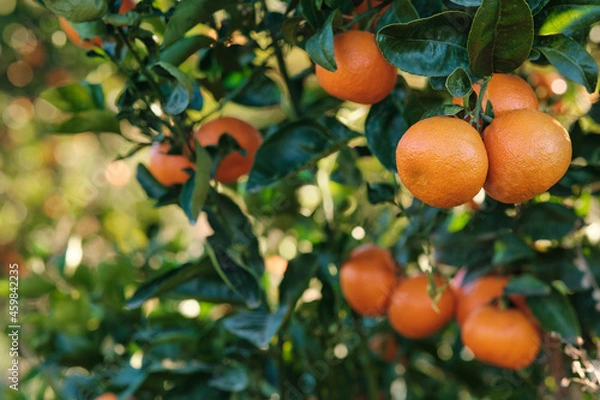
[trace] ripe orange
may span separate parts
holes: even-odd
[[[412,194],[422,201],[432,206],[446,208],[457,206],[469,201],[479,192],[485,181],[488,169],[488,159],[483,142],[477,131],[465,121],[460,119],[451,117],[436,116],[419,121],[406,131],[399,142],[396,151],[396,164],[401,181]]]
[[[563,177],[570,164],[572,153],[572,148],[569,134],[561,124],[553,118],[537,110],[521,109],[509,112],[496,117],[490,125],[483,131],[483,139],[489,159],[489,171],[484,187],[488,195],[498,201],[505,203],[518,203],[526,201],[546,191]]]
[[[83,40],[79,34],[67,20],[63,17],[58,17],[59,26],[63,31],[71,42],[77,46],[84,48],[91,48],[95,46],[101,47],[103,43],[99,37],[90,38],[92,39]],[[119,9],[119,14],[125,13],[134,9],[136,5],[133,0],[123,0]]]
[[[389,250],[373,245],[366,245],[354,250],[340,268],[340,283],[342,294],[353,310],[362,315],[369,316],[380,316],[386,313],[391,293],[397,280],[396,275],[396,265]]]
[[[524,368],[531,364],[535,359],[540,349],[541,343],[541,334],[532,322],[520,311],[516,309],[500,309],[496,306],[489,305],[478,309],[466,319],[461,332],[462,341],[473,353],[478,360],[496,366],[514,370]]]
[[[379,333],[371,337],[369,341],[369,349],[380,359],[388,363],[395,361],[398,355],[398,344],[393,334],[387,333]]]
[[[539,105],[537,97],[534,91],[525,80],[515,75],[498,73],[493,75],[491,80],[488,83],[486,93],[482,101],[482,107],[485,108],[488,98],[492,104],[495,117],[507,112],[517,109],[527,108],[537,110]],[[479,84],[472,85],[474,91],[479,94],[481,88]],[[454,98],[452,103],[462,105],[462,99],[458,98]]]
[[[389,321],[394,329],[403,336],[414,339],[424,338],[434,334],[450,321],[454,314],[455,306],[455,298],[452,290],[448,287],[444,289],[437,303],[438,310],[434,309],[434,304],[428,293],[429,280],[427,276],[421,275],[402,280],[392,292],[388,313]],[[435,281],[438,288],[446,284],[446,280],[436,275]]]
[[[117,400],[117,395],[113,393],[107,392],[109,393],[105,393],[95,398],[97,399],[94,400]]]
[[[186,156],[178,154],[168,154],[171,147],[168,142],[154,142],[151,148],[148,169],[159,182],[166,186],[185,183],[190,176],[185,170],[194,168],[194,165]]]
[[[287,268],[288,264],[288,260],[287,260],[279,255],[274,254],[269,256],[264,260],[265,270],[274,275],[279,276],[283,276]]]
[[[243,155],[239,152],[235,151],[228,154],[221,161],[218,167],[215,175],[215,179],[220,182],[226,183],[236,181],[239,177],[248,173],[251,169],[254,160],[255,154],[262,141],[262,136],[258,130],[248,123],[239,119],[231,117],[221,117],[210,121],[201,126],[194,134],[194,138],[203,146],[217,145],[221,136],[226,133],[232,136],[237,142],[240,147],[245,150],[247,154]]]
[[[325,91],[334,97],[363,104],[374,104],[384,99],[394,88],[397,78],[397,72],[395,67],[387,62],[377,47],[374,34],[363,31],[350,31],[343,33],[334,36],[334,50],[337,69],[334,73],[316,65],[316,78]]]

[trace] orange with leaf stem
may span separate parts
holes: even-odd
[[[437,290],[441,290],[436,304],[430,296],[429,291],[430,280],[425,274],[415,277],[404,279],[399,283],[392,293],[388,313],[388,317],[391,325],[398,333],[408,338],[417,339],[428,337],[438,332],[451,320],[454,314],[456,301],[452,290],[448,287],[445,279],[436,275],[434,279]]]

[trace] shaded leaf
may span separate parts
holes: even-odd
[[[115,114],[110,111],[104,110],[91,110],[79,112],[66,120],[48,128],[48,133],[61,134],[72,134],[89,132],[98,133],[121,133],[120,127],[120,123]]]
[[[305,49],[314,62],[329,71],[335,71],[337,68],[334,51],[334,40],[333,25],[337,19],[339,19],[341,15],[338,9],[335,12],[331,13],[320,30],[306,42]]]
[[[217,374],[210,379],[208,383],[210,386],[228,392],[240,392],[247,388],[249,383],[249,378],[247,368],[240,364],[226,366],[223,370],[216,369]]]
[[[151,298],[156,297],[179,285],[188,281],[199,273],[200,270],[207,265],[210,265],[210,260],[205,259],[199,264],[186,264],[171,270],[143,284],[139,287],[131,298],[127,300],[126,305],[127,309],[132,309],[139,308],[143,303]]]
[[[191,223],[194,225],[206,201],[210,188],[210,177],[212,165],[212,160],[206,149],[196,142],[195,147],[196,158],[195,163],[195,172],[192,173],[192,179],[188,179],[183,186],[180,196],[180,205]]]
[[[252,193],[264,188],[313,164],[318,160],[330,154],[340,148],[345,142],[359,135],[333,118],[326,118],[322,124],[309,120],[303,120],[287,124],[266,138],[256,154],[255,159],[247,184],[247,190]]]
[[[524,0],[484,0],[475,15],[472,27],[468,37],[468,50],[470,71],[477,77],[484,77],[489,76],[494,72],[512,72],[524,62],[529,55],[533,41],[533,20],[530,9]]]
[[[554,203],[538,203],[527,206],[524,210],[517,224],[517,229],[522,235],[529,236],[533,240],[545,239],[550,240],[560,240],[574,229],[576,224],[579,219],[574,210],[563,205]]]
[[[472,92],[472,87],[470,78],[466,70],[462,68],[456,68],[448,77],[445,82],[445,86],[449,93],[454,97],[462,98],[466,96]]]
[[[232,333],[247,340],[256,346],[262,349],[267,348],[271,340],[281,326],[283,318],[287,311],[287,307],[280,307],[273,315],[264,310],[259,310],[251,312],[242,312],[226,318],[223,322],[223,326]]]
[[[557,332],[566,341],[572,343],[576,343],[577,337],[581,336],[580,325],[572,305],[567,297],[556,292],[550,294],[541,296],[530,296],[526,297],[527,306],[532,312],[543,328],[550,332]]]
[[[384,203],[386,202],[390,203],[395,204],[396,186],[386,183],[376,182],[374,183],[367,183],[367,196],[369,203],[374,204]]]
[[[458,67],[467,68],[469,64],[467,49],[467,36],[471,22],[471,17],[465,13],[454,11],[447,11],[425,18],[401,24],[393,24],[385,27],[377,33],[377,43],[383,55],[390,63],[406,72],[424,76],[445,76],[451,73]]]
[[[588,29],[591,24],[600,20],[600,6],[596,0],[570,0],[566,4],[555,0],[542,10],[536,17],[536,21],[537,33],[541,35],[551,35],[561,33],[570,36],[584,29]]]
[[[227,5],[234,3],[234,0],[222,0],[218,1],[210,0],[182,0],[177,6],[174,13],[169,20],[164,35],[163,46],[167,47],[184,37],[186,32],[199,23],[209,20],[213,13],[223,8]]]
[[[531,275],[527,274],[512,278],[508,283],[504,289],[504,294],[516,294],[528,296],[543,295],[547,295],[551,293],[551,288],[542,281],[538,279]]]
[[[534,48],[541,52],[546,58],[561,74],[579,84],[584,86],[589,93],[593,93],[596,89],[599,71],[598,65],[592,56],[588,53],[586,49],[576,41],[563,35],[546,36],[536,37],[534,44]]]
[[[159,61],[178,66],[188,59],[192,55],[201,49],[210,47],[216,42],[212,38],[202,35],[195,35],[193,36],[185,37],[175,42],[161,50],[159,56]]]
[[[504,232],[494,243],[494,255],[491,262],[495,265],[509,264],[521,260],[531,258],[535,255],[534,251],[528,246],[526,242],[513,233],[509,232]]]

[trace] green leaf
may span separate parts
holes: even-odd
[[[384,12],[377,23],[376,30],[377,31],[388,25],[395,23],[405,23],[419,18],[419,14],[410,0],[394,0],[388,10]]]
[[[165,297],[179,299],[195,299],[199,301],[213,303],[244,304],[244,300],[224,282],[212,265],[210,266],[212,274],[208,274],[204,273],[200,276],[187,281],[173,288],[163,295]]]
[[[513,233],[509,232],[504,232],[494,243],[494,255],[492,259],[492,265],[498,265],[509,264],[518,261],[531,258],[535,255],[534,251],[528,246],[526,242]]]
[[[339,150],[336,159],[336,164],[330,175],[331,181],[356,188],[360,187],[363,182],[363,177],[361,172],[356,163],[357,159],[356,151],[346,145]]]
[[[581,85],[583,85],[589,93],[593,93],[597,87],[599,70],[598,65],[592,56],[587,52],[585,48],[576,41],[563,35],[552,35],[550,36],[537,36],[534,42],[534,48],[540,51],[557,70],[566,77]]]
[[[301,16],[291,16],[293,17],[286,18],[282,24],[281,28],[283,35],[284,40],[289,44],[293,46],[297,45],[297,35],[300,28],[301,24],[305,19]]]
[[[423,113],[422,119],[429,118],[435,116],[457,116],[460,112],[464,111],[464,107],[456,104],[443,104],[443,105],[433,108],[428,111],[424,114]]]
[[[565,3],[554,1],[542,10],[536,17],[536,27],[539,27],[537,33],[541,35],[551,35],[561,33],[570,36],[588,28],[595,22],[600,21],[600,6],[596,0],[571,0]]]
[[[471,22],[471,18],[468,14],[456,11],[447,11],[422,19],[415,20],[407,23],[386,26],[377,33],[377,43],[383,55],[390,63],[406,72],[424,76],[445,76],[451,73],[458,67],[467,68],[469,64],[467,49],[467,35]]]
[[[229,288],[243,299],[246,304],[249,308],[255,308],[259,307],[261,303],[260,292],[260,288],[256,277],[240,265],[228,254],[226,249],[218,245],[215,246],[214,241],[209,238],[209,243],[205,245],[205,250],[207,254],[212,262],[215,269]]]
[[[579,219],[574,210],[563,205],[554,203],[538,203],[526,206],[523,210],[521,218],[518,220],[516,229],[521,235],[528,236],[533,240],[547,239],[548,240],[559,240],[575,229],[575,224]]]
[[[289,262],[282,280],[279,287],[279,297],[280,305],[285,305],[292,309],[307,287],[310,281],[315,275],[319,267],[320,263],[318,256],[312,253],[307,254],[302,254]]]
[[[546,332],[557,332],[565,341],[576,344],[577,338],[581,336],[580,325],[573,307],[567,296],[564,296],[555,291],[550,294],[541,296],[530,296],[526,297],[527,305]]]
[[[322,28],[306,42],[305,49],[313,61],[324,68],[332,72],[336,70],[337,68],[334,51],[334,39],[333,26],[336,21],[340,19],[341,15],[338,9],[330,14]]]
[[[74,83],[66,85],[47,89],[40,93],[39,97],[47,101],[62,111],[70,113],[74,113],[83,111],[87,111],[100,108],[104,108],[104,103],[99,108],[97,102],[93,95],[99,85],[94,85],[83,83]]]
[[[170,114],[175,115],[180,114],[186,110],[192,99],[194,86],[192,78],[174,65],[162,61],[160,61],[152,66],[152,70],[159,75],[165,76],[175,81],[175,84],[168,96],[163,106],[164,111]]]
[[[546,284],[542,281],[531,275],[527,274],[516,277],[512,277],[504,289],[504,293],[508,295],[513,294],[523,295],[528,296],[547,295],[551,293],[551,288]]]
[[[299,0],[300,4],[300,10],[302,14],[306,19],[306,20],[311,27],[316,30],[322,25],[326,18],[326,14],[317,6],[315,0]]]
[[[533,19],[529,7],[524,0],[484,0],[476,13],[471,30],[468,37],[468,50],[470,71],[477,77],[484,77],[489,76],[494,72],[512,72],[524,62],[529,55],[533,41]]]
[[[223,321],[223,325],[227,330],[236,335],[247,340],[261,349],[266,349],[270,342],[281,326],[284,317],[287,311],[287,307],[280,307],[273,315],[264,310],[259,310],[251,312],[242,312],[227,318]]]
[[[175,66],[178,66],[188,59],[192,55],[201,49],[210,47],[216,42],[212,38],[202,35],[195,35],[193,36],[185,37],[171,44],[160,51],[159,60]]]
[[[56,14],[63,17],[72,22],[81,22],[92,21],[100,18],[108,12],[108,2],[105,0],[80,0],[76,1],[70,0],[44,0],[43,4],[51,11]]]
[[[207,150],[196,141],[195,146],[196,160],[195,162],[196,168],[193,174],[193,179],[188,179],[183,186],[180,196],[180,204],[191,224],[195,224],[198,216],[202,210],[207,199],[210,188],[210,177],[212,165],[212,160]]]
[[[395,155],[397,145],[402,136],[411,124],[406,114],[405,103],[408,88],[405,86],[394,89],[387,98],[380,102],[372,105],[365,123],[365,133],[367,141],[367,145],[375,157],[381,162],[384,167],[393,172],[396,172],[396,159]]]
[[[143,284],[139,287],[131,298],[127,300],[126,305],[127,309],[135,309],[140,307],[145,301],[158,296],[188,281],[200,273],[198,272],[207,265],[210,265],[210,261],[206,257],[200,264],[196,263],[189,263],[173,269]]]
[[[333,118],[326,118],[323,124],[310,120],[300,120],[284,126],[266,138],[256,153],[254,163],[247,184],[247,191],[256,192],[315,163],[320,159],[339,149],[342,144],[359,135]]]
[[[90,110],[88,111],[83,111],[75,114],[65,121],[49,127],[47,131],[50,133],[61,134],[72,134],[88,132],[99,133],[115,133],[120,134],[120,124],[115,114],[110,111],[104,110]]]
[[[527,2],[530,8],[532,13],[534,16],[543,9],[550,0],[527,0]]]
[[[140,163],[137,168],[136,177],[138,181],[142,187],[148,197],[155,200],[159,199],[165,196],[169,191],[169,189],[160,183],[151,173],[145,165]]]
[[[215,252],[219,249],[226,252],[228,256],[234,260],[240,267],[246,270],[254,276],[257,280],[261,278],[264,272],[264,263],[259,248],[258,241],[252,230],[252,225],[248,218],[234,201],[224,194],[211,192],[211,202],[212,208],[207,210],[208,218],[209,222],[215,233],[209,238],[209,242],[214,246]]]
[[[210,0],[182,0],[177,6],[171,18],[169,19],[164,36],[163,46],[167,47],[184,37],[185,33],[199,23],[207,21],[211,19],[213,13],[235,2],[232,0],[222,0],[218,1]]]
[[[281,90],[277,84],[264,73],[267,71],[263,70],[254,72],[253,73],[243,88],[231,101],[250,107],[270,107],[278,105],[281,103]]]
[[[463,6],[464,7],[477,7],[481,5],[482,1],[483,0],[451,0],[452,3]]]
[[[105,35],[107,31],[106,25],[103,21],[99,20],[94,21],[78,23],[71,23],[72,27],[75,29],[82,39],[92,39],[96,37],[100,37]]]
[[[213,387],[217,389],[229,392],[240,392],[244,390],[248,387],[249,381],[248,371],[247,371],[246,367],[237,363],[233,365],[227,365],[224,370],[216,369],[215,374],[208,382],[209,386]]]
[[[387,183],[377,182],[374,183],[367,183],[367,196],[369,203],[374,204],[378,204],[387,202],[390,203],[395,204],[396,186]]]
[[[456,68],[448,77],[445,82],[445,86],[449,93],[454,97],[462,98],[468,95],[472,92],[472,84],[469,76],[466,70],[462,68]]]

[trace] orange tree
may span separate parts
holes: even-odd
[[[175,245],[151,241],[133,262],[130,254],[68,272],[66,256],[52,261],[57,267],[52,277],[34,275],[22,281],[22,296],[32,299],[25,340],[30,360],[37,360],[22,384],[39,398],[92,399],[106,392],[118,393],[119,399],[592,398],[600,383],[597,356],[600,335],[600,107],[597,99],[600,13],[596,2],[548,0],[139,0],[132,10],[120,14],[121,0],[40,1],[51,12],[68,21],[82,40],[88,40],[87,56],[112,65],[125,77],[115,102],[108,102],[101,86],[78,82],[45,90],[39,96],[65,114],[65,120],[46,128],[48,133],[114,132],[129,142],[127,151],[113,156],[126,160],[152,145],[152,158],[137,165],[137,181],[156,207],[179,207],[191,223],[210,227],[199,256],[162,259],[160,253]],[[487,275],[502,276],[507,282],[494,298],[482,300],[460,326],[451,320],[462,295],[461,285]],[[341,265],[356,263],[350,253],[364,243],[390,250],[393,261],[361,254],[361,272],[349,295],[339,283]],[[555,77],[538,93],[541,102],[522,102],[509,84],[489,87],[493,74],[512,74],[531,84],[547,74]],[[385,288],[375,317],[361,314],[362,305],[351,304],[384,289],[368,277],[369,262],[386,271]],[[394,356],[382,358],[369,351],[369,337],[391,337],[397,347]],[[283,275],[265,270],[265,258],[281,255],[289,262]],[[501,187],[486,195],[490,171],[502,170]],[[494,103],[507,105],[495,124]],[[33,398],[6,388],[8,398]],[[209,123],[219,127],[204,140]],[[151,238],[162,226],[147,226]],[[492,153],[485,137],[494,135]],[[181,305],[197,304],[197,313]]]

